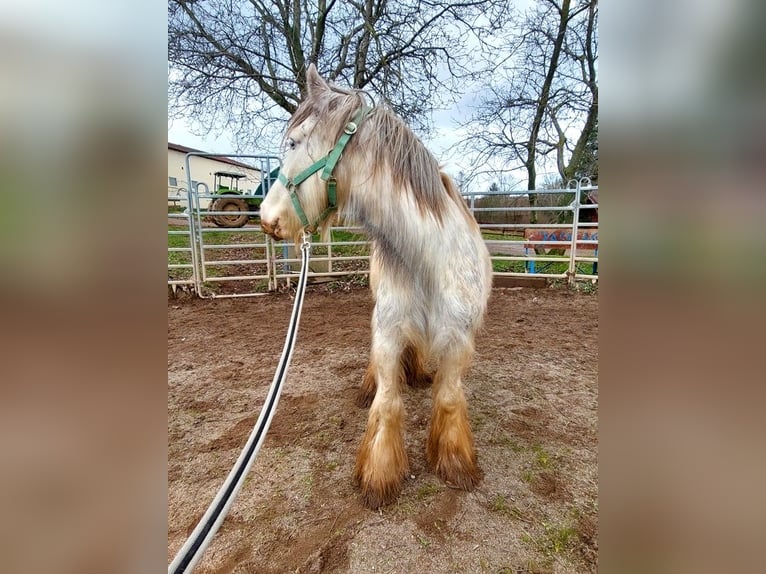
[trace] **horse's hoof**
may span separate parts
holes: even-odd
[[[372,510],[376,510],[384,506],[391,504],[397,500],[401,490],[401,481],[375,487],[370,485],[361,487],[361,500],[365,507]]]
[[[381,433],[371,432],[367,431],[358,454],[354,472],[354,476],[361,492],[361,498],[364,505],[371,509],[377,509],[393,502],[398,498],[403,480],[407,473],[409,467],[406,453],[401,435],[397,433]]]
[[[427,460],[436,475],[440,477],[449,488],[470,491],[474,489],[481,481],[483,477],[483,473],[476,463],[473,453],[469,456],[459,456],[455,453],[440,456],[436,455],[432,452],[427,452]]]
[[[362,503],[369,509],[376,510],[383,506],[386,506],[396,501],[400,493],[403,479],[406,473],[402,472],[398,474],[374,477],[363,476],[363,472],[358,467],[355,472],[355,480],[360,489],[361,499]]]
[[[482,481],[482,472],[476,465],[471,469],[436,469],[436,473],[445,483],[448,488],[467,491],[471,491]]]

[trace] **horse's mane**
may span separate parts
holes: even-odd
[[[468,213],[465,203],[449,177],[440,171],[438,161],[408,126],[388,106],[378,105],[365,119],[357,134],[350,141],[346,149],[348,155],[354,150],[364,150],[364,155],[374,159],[373,178],[383,175],[382,171],[393,179],[393,191],[401,193],[409,189],[421,213],[429,212],[441,221],[447,198],[455,202]],[[329,84],[329,90],[313,93],[302,102],[290,120],[286,133],[313,115],[320,118],[321,123],[334,129],[333,140],[339,139],[346,125],[361,106],[365,105],[364,93],[359,90],[348,90]]]

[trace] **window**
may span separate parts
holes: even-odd
[[[175,177],[168,177],[168,181],[170,186],[177,187],[177,178]]]

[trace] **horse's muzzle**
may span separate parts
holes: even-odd
[[[261,224],[262,230],[273,238],[279,240],[283,239],[280,234],[279,223],[279,218],[273,222],[266,221],[262,219]]]

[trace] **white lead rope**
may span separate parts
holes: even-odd
[[[304,295],[310,255],[310,234],[304,233],[301,249],[302,255],[302,264],[292,313],[284,346],[274,377],[255,427],[234,466],[212,502],[196,527],[168,567],[168,574],[180,574],[192,572],[226,516],[231,505],[239,492],[264,440],[276,408],[295,344]]]

